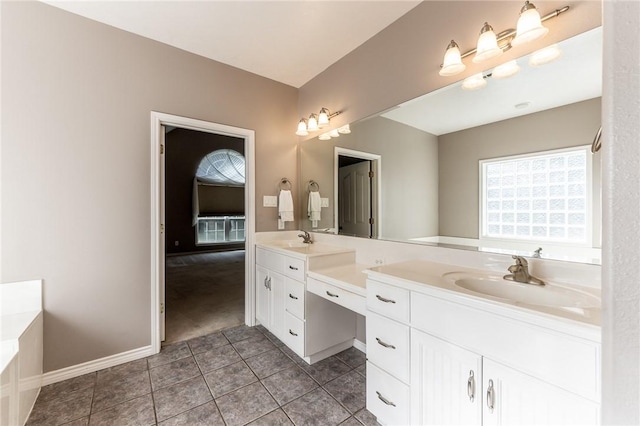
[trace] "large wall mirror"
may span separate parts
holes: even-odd
[[[590,147],[601,123],[602,65],[602,30],[597,28],[558,43],[561,57],[545,65],[531,66],[529,56],[518,59],[519,73],[507,78],[496,78],[494,69],[483,72],[484,87],[466,91],[459,82],[350,125],[351,133],[327,140],[312,139],[299,144],[301,195],[303,202],[301,228],[307,230],[486,251],[600,264],[601,202],[600,154],[591,152]],[[359,193],[344,195],[347,186],[364,181],[364,172],[356,179],[349,179],[341,168],[368,161],[372,181]],[[308,217],[307,200],[311,188],[319,191],[325,205],[311,222]],[[370,226],[357,228],[343,224],[345,212],[353,213]]]

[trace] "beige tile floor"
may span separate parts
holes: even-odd
[[[245,425],[341,425],[348,426],[377,425],[375,418],[365,408],[365,391],[366,385],[365,354],[352,348],[312,365],[307,364],[264,328],[241,326],[166,346],[156,355],[47,386],[42,389],[27,425],[104,425],[115,426],[138,425],[187,425],[191,426],[218,425],[234,426]]]
[[[174,256],[168,256],[166,262],[166,322],[165,344],[187,340],[239,325],[244,324],[244,300],[245,254],[243,250],[215,253],[204,253]]]

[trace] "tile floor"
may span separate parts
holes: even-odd
[[[343,425],[348,426],[377,425],[375,417],[365,409],[365,355],[354,347],[310,366],[264,328],[241,326],[163,347],[157,355],[43,387],[27,425],[102,425],[115,426],[138,425],[228,425]]]

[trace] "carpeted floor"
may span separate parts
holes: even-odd
[[[166,335],[165,344],[187,340],[239,325],[244,324],[244,280],[245,254],[244,250],[226,252],[168,256],[166,260]]]

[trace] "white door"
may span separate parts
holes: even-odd
[[[483,414],[483,425],[599,425],[599,404],[586,399],[485,358],[483,362],[483,384],[485,399]]]
[[[338,176],[339,186],[339,234],[352,235],[364,237],[371,237],[371,225],[370,220],[372,217],[371,194],[371,179],[370,174],[371,168],[370,161],[363,161],[355,164],[339,168]]]
[[[411,423],[417,425],[482,425],[482,356],[419,331],[412,329],[411,334],[411,376],[412,414]]]

